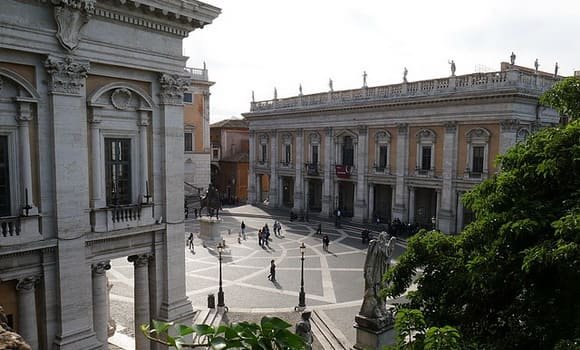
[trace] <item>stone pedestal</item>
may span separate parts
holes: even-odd
[[[222,241],[222,237],[220,231],[222,225],[222,220],[211,217],[202,217],[199,219],[200,225],[200,233],[199,237],[204,243],[204,245],[214,245]]]
[[[361,315],[356,315],[354,326],[356,330],[356,342],[353,348],[361,350],[374,349],[382,349],[386,346],[396,344],[396,334],[392,320],[383,320],[371,319]]]

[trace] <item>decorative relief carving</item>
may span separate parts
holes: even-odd
[[[186,89],[190,87],[191,83],[191,78],[172,74],[162,74],[159,80],[161,87],[161,91],[159,95],[161,98],[161,104],[183,105],[183,94]]]
[[[18,113],[16,117],[15,116],[16,120],[19,124],[23,124],[28,122],[32,120],[31,105],[30,103],[26,102],[19,102],[18,105]]]
[[[266,134],[260,134],[259,137],[260,144],[267,144],[269,140],[269,136]]]
[[[519,121],[516,119],[505,119],[501,121],[500,122],[501,130],[504,132],[516,132],[519,125]]]
[[[18,280],[18,282],[16,286],[16,290],[19,291],[24,291],[26,292],[33,291],[35,285],[38,281],[40,279],[36,276],[30,276]]]
[[[450,121],[444,123],[445,131],[445,132],[450,133],[455,133],[457,129],[457,121]]]
[[[285,144],[291,144],[292,142],[292,135],[288,133],[284,133],[282,136],[282,143]]]
[[[397,126],[398,134],[401,135],[407,135],[408,133],[408,124],[406,123],[397,123],[396,126]]]
[[[390,133],[386,131],[382,130],[379,130],[375,135],[375,140],[378,142],[385,142],[389,143],[391,138]]]
[[[96,0],[59,0],[54,9],[54,15],[57,26],[57,31],[56,36],[60,43],[67,51],[71,52],[77,48],[81,37],[81,29],[89,20],[91,15],[94,13]]]
[[[319,144],[320,142],[320,134],[316,132],[314,132],[310,134],[310,144]]]
[[[432,131],[428,129],[421,129],[417,134],[417,142],[430,142],[435,143],[436,139],[436,134]]]
[[[130,90],[125,88],[120,88],[115,90],[114,90],[111,95],[111,102],[112,104],[116,109],[123,110],[127,109],[131,102],[132,98],[132,94]]]
[[[152,257],[150,254],[143,254],[139,255],[133,255],[128,257],[128,261],[134,263],[135,268],[136,267],[146,267],[149,263]]]
[[[49,82],[49,91],[54,92],[68,94],[79,94],[84,80],[90,67],[88,62],[82,62],[74,60],[71,56],[67,56],[64,60],[53,56],[49,56],[45,62],[45,66],[50,77]]]
[[[480,128],[476,128],[478,129],[473,129],[468,132],[467,135],[467,142],[472,143],[485,143],[489,142],[490,134],[486,129]]]
[[[110,261],[104,261],[94,264],[92,264],[92,270],[94,274],[96,274],[101,275],[107,273],[105,272],[111,268]]]

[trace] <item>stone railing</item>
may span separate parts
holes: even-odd
[[[308,176],[319,176],[323,175],[322,164],[320,163],[313,163],[307,162],[304,167],[305,173]]]
[[[373,87],[365,87],[357,89],[328,92],[255,102],[251,102],[251,112],[269,111],[283,109],[293,109],[336,106],[359,103],[384,101],[415,97],[425,97],[458,93],[482,91],[488,90],[515,89],[533,93],[538,95],[549,89],[559,79],[541,74],[537,74],[516,70],[508,70],[485,73],[479,73],[428,80]]]
[[[197,80],[204,81],[208,81],[208,73],[207,69],[186,67],[185,70],[190,75],[192,79]]]
[[[39,229],[39,215],[32,215],[28,216],[18,216],[4,217],[0,218],[0,246],[28,243],[39,240],[41,237]]]
[[[153,204],[137,204],[133,205],[114,206],[105,208],[93,209],[91,212],[91,227],[93,232],[108,232],[117,230],[144,226],[153,224],[155,220],[153,216]]]

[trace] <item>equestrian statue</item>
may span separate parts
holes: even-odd
[[[216,218],[219,219],[219,211],[221,208],[221,202],[218,190],[211,183],[208,189],[205,193],[205,195],[201,196],[200,203],[200,215],[203,208],[207,208],[208,217],[212,217],[215,213]]]

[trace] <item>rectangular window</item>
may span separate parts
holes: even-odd
[[[193,99],[192,93],[186,92],[183,95],[183,102],[186,103],[192,103]]]
[[[318,163],[319,155],[319,146],[317,145],[312,145],[312,158],[311,160],[313,164],[317,164]]]
[[[193,135],[191,132],[187,132],[185,133],[184,134],[184,151],[187,152],[193,152]]]
[[[8,141],[8,136],[0,136],[0,216],[10,216],[10,191],[9,174]]]
[[[118,205],[131,204],[131,139],[105,138],[105,156],[107,205]]]
[[[484,158],[484,146],[473,146],[472,149],[473,154],[471,155],[473,156],[472,161],[472,172],[475,173],[481,173],[483,172]]]
[[[421,170],[427,170],[425,171],[431,170],[431,153],[432,149],[431,146],[424,146],[422,147],[421,164]]]
[[[261,144],[261,162],[264,163],[267,161],[267,145],[265,144]]]
[[[291,162],[291,145],[287,144],[286,146],[285,144],[285,164],[290,164]]]
[[[219,149],[213,149],[212,154],[213,160],[219,160]]]
[[[383,169],[387,167],[388,153],[388,146],[386,145],[381,145],[379,149],[379,168]]]
[[[352,138],[349,136],[345,136],[344,138],[344,142],[342,152],[342,161],[343,165],[354,166],[354,147]]]

